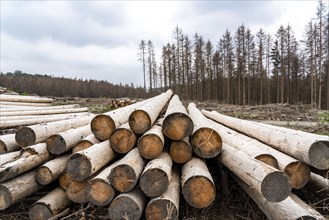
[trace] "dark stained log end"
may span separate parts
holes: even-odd
[[[188,161],[192,158],[193,151],[191,146],[189,143],[182,140],[178,140],[180,141],[171,141],[170,150],[170,155],[173,161],[180,164],[186,163]]]
[[[145,211],[146,219],[150,220],[167,219],[175,220],[178,219],[179,214],[179,210],[177,210],[176,206],[170,200],[166,199],[160,199],[154,201],[147,206]]]
[[[75,180],[80,181],[82,181],[86,179],[92,175],[92,166],[90,161],[86,156],[82,154],[77,153],[71,155],[67,163],[67,171],[71,177]]]
[[[164,171],[160,169],[150,169],[142,174],[139,181],[140,187],[144,194],[148,196],[149,197],[156,197],[162,195],[168,189],[169,183],[170,180],[165,171]]]
[[[127,196],[122,196],[115,198],[112,202],[109,207],[108,212],[110,219],[140,219],[141,216],[143,212],[135,201],[131,198]]]
[[[52,217],[53,215],[52,211],[49,208],[46,204],[40,203],[34,203],[30,209],[29,214],[29,219],[32,220],[46,220]]]
[[[300,189],[306,185],[309,181],[311,177],[311,173],[310,168],[307,164],[304,163],[299,161],[295,161],[295,162],[289,164],[285,167],[284,172],[288,175],[292,188],[299,189]]]
[[[152,124],[151,119],[147,112],[146,112],[143,110],[136,110],[132,112],[129,117],[129,125],[133,132],[137,134],[142,134],[144,133],[151,128]]]
[[[265,177],[261,184],[261,191],[263,195],[268,201],[275,202],[280,202],[287,198],[288,197],[290,193],[292,188],[288,177],[286,174],[280,171],[276,171],[271,173]]]
[[[308,215],[304,216],[306,215],[302,216],[296,219],[297,220],[317,220],[317,218],[313,216]]]
[[[216,190],[212,181],[211,182],[208,178],[201,176],[194,176],[192,177],[186,181],[183,187],[182,192],[186,202],[193,207],[198,208],[205,208],[209,206],[215,199],[216,195]]]
[[[46,143],[47,149],[50,153],[57,155],[58,155],[66,151],[66,142],[62,137],[61,135],[55,134],[57,135],[52,135],[48,138]]]
[[[115,189],[120,192],[127,192],[133,189],[136,184],[138,180],[138,179],[134,170],[131,166],[124,164],[120,164],[112,169],[111,173],[109,174],[108,179],[113,187]]]
[[[27,127],[23,127],[17,131],[15,135],[15,139],[18,145],[22,147],[22,148],[35,144],[36,138],[36,136],[34,132],[31,128]]]
[[[115,152],[122,153],[122,154],[127,153],[133,148],[137,141],[137,137],[136,136],[133,132],[128,129],[124,128],[117,128],[112,134],[110,138],[110,145]]]
[[[112,133],[115,129],[116,127],[114,122],[112,118],[106,115],[98,115],[94,117],[91,122],[91,130],[95,137],[99,140],[104,141],[109,139]]]
[[[77,145],[76,144],[72,150],[72,154],[76,153],[76,152],[84,150],[92,146],[93,144],[93,143],[87,140],[84,140],[80,141]]]
[[[39,167],[36,171],[35,175],[36,181],[42,185],[46,185],[50,183],[53,179],[53,174],[49,168],[45,167],[41,167],[43,166]]]
[[[222,140],[220,136],[216,131],[212,129],[207,127],[204,127],[199,129],[192,135],[191,142],[193,150],[196,154],[197,155],[202,158],[212,158],[216,156],[221,152],[222,146]]]
[[[169,115],[164,119],[163,124],[162,130],[165,135],[169,138],[173,140],[181,140],[188,136],[192,134],[194,126],[193,122],[189,116],[185,114],[181,113],[174,113]]]
[[[278,162],[276,158],[269,154],[261,154],[255,157],[255,159],[256,159],[273,167],[277,169],[279,169],[279,167]]]
[[[145,135],[140,138],[137,145],[138,149],[139,152],[142,157],[146,159],[153,159],[158,157],[162,153],[164,145],[160,137],[155,134],[150,133]]]
[[[111,185],[111,184],[103,180],[99,179],[93,179],[89,184],[86,190],[87,197],[89,201],[90,202],[95,205],[98,206],[104,206],[109,205],[109,204],[113,199],[116,193],[116,192]]]
[[[0,185],[0,210],[4,210],[10,206],[12,205],[13,201],[13,200],[12,196],[10,192],[7,188]]]
[[[312,144],[309,150],[309,156],[310,164],[316,168],[322,170],[324,170],[329,169],[329,141],[319,141]]]

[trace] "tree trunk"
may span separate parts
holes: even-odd
[[[70,150],[72,148],[80,141],[92,133],[89,124],[86,125],[81,127],[75,128],[56,134],[50,136],[47,140],[47,150],[51,153],[57,155],[59,155]]]
[[[143,159],[140,155],[137,148],[134,148],[120,160],[119,161],[116,166],[112,169],[108,177],[108,179],[112,185],[117,191],[122,192],[128,192],[134,188],[138,181],[139,177],[144,169],[145,163]]]
[[[103,167],[117,156],[110,146],[109,141],[104,141],[94,145],[82,151],[80,151],[71,155],[67,163],[67,171],[72,178],[78,181],[83,181],[90,177]]]
[[[77,104],[74,104],[70,105],[63,105],[53,106],[37,107],[31,106],[23,107],[23,108],[19,106],[6,108],[2,108],[1,107],[0,112],[14,112],[21,111],[19,112],[30,111],[48,110],[61,109],[70,109],[77,108],[80,106]]]
[[[86,196],[89,202],[96,206],[105,206],[109,205],[117,193],[115,189],[112,186],[108,179],[108,176],[113,168],[114,167],[116,166],[117,162],[114,162],[114,163],[107,167],[92,179],[90,180],[86,190]]]
[[[192,157],[193,152],[192,147],[189,140],[190,140],[189,137],[187,137],[182,140],[174,141],[176,140],[171,140],[170,151],[170,155],[173,161],[179,164],[181,164],[185,163],[191,159]]]
[[[166,112],[164,118],[162,130],[165,135],[169,138],[173,140],[182,140],[192,134],[193,128],[193,122],[189,116],[185,108],[177,95],[174,95],[171,99],[170,101]]]
[[[194,103],[189,103],[188,108],[189,114],[194,124],[194,128],[193,133],[191,139],[191,143],[194,153],[200,157],[205,159],[212,158],[216,156],[220,153],[222,146],[222,141],[220,135],[212,128],[210,123],[208,122],[206,117],[199,111]]]
[[[169,154],[165,152],[163,152],[160,156],[155,159],[151,160],[146,166],[143,172],[140,177],[139,182],[140,187],[144,194],[148,196],[149,197],[157,197],[161,195],[167,191],[170,181],[173,162]]]
[[[320,175],[316,174],[312,172],[311,175],[311,177],[309,183],[305,186],[309,189],[313,192],[314,192],[315,196],[324,200],[329,198],[329,179]]]
[[[35,179],[35,170],[26,173],[8,181],[4,182],[0,184],[0,210],[4,210],[6,209],[15,203],[40,190],[43,186],[38,183]]]
[[[4,164],[8,162],[9,161],[11,161],[18,157],[20,155],[20,151],[16,151],[12,152],[4,154],[0,154],[0,167]]]
[[[158,117],[161,111],[166,104],[170,99],[173,93],[173,90],[169,90],[165,93],[163,93],[158,96],[154,97],[151,101],[140,107],[135,110],[130,114],[129,118],[129,122],[130,128],[135,132],[133,133],[142,134],[146,132],[146,131],[150,129]]]
[[[144,208],[146,204],[146,197],[139,188],[140,187],[136,187],[131,191],[126,193],[122,193],[115,198],[111,203],[109,207],[108,212],[110,219],[130,219],[134,220],[136,219],[140,219],[144,210]]]
[[[57,187],[45,196],[33,204],[29,211],[29,216],[30,220],[46,220],[61,212],[63,210],[70,205],[71,201],[67,198],[65,191],[59,187]]]
[[[7,134],[5,135],[0,135],[0,155],[3,154],[20,150],[21,148],[16,142],[15,138],[15,134]]]
[[[51,103],[39,103],[23,102],[6,101],[0,101],[0,105],[3,106],[9,106],[11,108],[16,107],[14,108],[18,107],[20,108],[27,107],[50,107],[51,105]]]
[[[180,179],[178,170],[173,170],[168,188],[165,193],[164,193],[160,196],[151,199],[148,204],[145,211],[145,215],[147,220],[168,219],[174,220],[178,220],[179,212],[180,189]]]
[[[216,190],[214,182],[205,162],[197,157],[193,157],[192,159],[183,165],[182,170],[182,175],[181,179],[182,191],[184,198],[187,203],[193,207],[198,208],[205,208],[209,206],[215,200],[216,194]]]
[[[269,201],[274,202],[278,202],[282,201],[288,197],[291,191],[291,186],[288,178],[286,174],[268,165],[263,163],[232,147],[226,144],[223,144],[223,150],[219,157],[219,161],[223,164],[236,175],[249,185],[250,185],[261,194]]]
[[[63,174],[66,169],[67,162],[70,155],[69,154],[57,158],[53,160],[47,162],[41,166],[37,168],[35,176],[37,182],[43,185],[47,185],[55,180],[61,175]]]
[[[40,124],[24,127],[20,129],[16,132],[15,138],[18,145],[24,148],[25,147],[37,143],[41,142],[46,141],[49,136],[68,130],[74,128],[76,128],[89,124],[92,119],[93,115],[88,117],[84,117],[73,119],[63,120],[55,122],[50,122],[46,124]]]
[[[20,116],[39,115],[45,115],[60,114],[75,113],[84,112],[88,112],[88,108],[85,107],[83,108],[62,109],[55,109],[37,110],[23,111],[7,112],[3,112],[2,111],[1,116]]]
[[[89,135],[82,140],[77,143],[73,148],[72,150],[72,154],[76,153],[77,152],[88,148],[95,144],[97,144],[101,142],[92,134],[91,134]]]
[[[286,128],[273,126],[250,121],[243,120],[223,115],[213,111],[211,112],[203,110],[203,113],[214,120],[227,126],[259,140],[285,153],[319,169],[329,169],[329,136],[319,135],[290,129]]]
[[[137,141],[137,137],[135,133],[130,129],[129,123],[122,124],[119,128],[115,129],[110,137],[110,144],[112,148],[112,149],[118,153],[125,154],[129,152],[135,145]]]
[[[27,171],[44,163],[52,158],[53,156],[47,151],[45,143],[40,143],[22,150],[19,156],[14,160],[0,166],[0,182],[2,182],[15,177]]]
[[[0,94],[0,101],[18,102],[38,103],[49,103],[53,102],[53,99],[44,97],[34,96],[28,96],[14,95],[10,95]]]

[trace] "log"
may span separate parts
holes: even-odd
[[[134,148],[120,160],[118,162],[116,166],[112,168],[112,169],[108,177],[108,179],[116,190],[120,192],[127,192],[133,189],[137,183],[140,176],[144,168],[145,164],[144,160],[143,159],[140,155],[137,148]]]
[[[144,169],[140,177],[139,184],[141,189],[144,193],[146,195],[149,197],[157,197],[161,195],[167,191],[170,181],[173,162],[169,154],[165,152],[163,152],[160,156],[148,162],[148,163]]]
[[[197,157],[193,157],[193,158],[182,166],[182,174],[181,181],[182,193],[186,202],[193,207],[198,208],[205,208],[209,206],[215,200],[216,194],[216,188],[212,177],[209,171],[205,162]]]
[[[287,219],[303,220],[304,219],[314,220],[321,219],[326,219],[313,209],[306,204],[295,195],[291,193],[289,197],[282,201],[278,202],[271,202],[265,199],[253,186],[249,185],[241,180],[237,178],[235,178],[239,184],[248,195],[255,201],[258,206],[270,220]]]
[[[222,144],[222,140],[220,136],[211,126],[206,119],[198,109],[194,103],[190,103],[188,106],[188,111],[191,118],[194,124],[193,135],[192,133],[191,142],[192,148],[195,154],[202,158],[212,158],[217,156],[221,152]]]
[[[96,206],[106,206],[110,204],[110,203],[116,195],[117,193],[115,189],[112,186],[108,179],[108,176],[113,168],[117,163],[115,162],[110,165],[104,169],[97,175],[92,179],[90,181],[86,189],[86,196],[89,202]]]
[[[193,122],[189,116],[185,108],[177,95],[174,95],[171,99],[170,101],[166,112],[164,118],[162,130],[165,135],[169,138],[173,140],[182,140],[192,134],[193,130],[194,127]]]
[[[57,155],[61,154],[68,151],[74,147],[78,142],[92,133],[89,124],[86,125],[81,127],[75,128],[56,134],[52,135],[48,138],[46,143],[47,145],[47,150],[51,153]]]
[[[21,151],[20,155],[14,160],[1,165],[0,168],[0,182],[6,181],[19,175],[40,165],[53,158],[53,156],[47,151],[45,143],[41,143],[29,147]]]
[[[285,153],[319,169],[329,169],[329,136],[318,135],[296,130],[264,124],[244,120],[226,116],[214,111],[211,112],[203,110],[203,113],[214,120],[227,126],[259,140]]]
[[[271,166],[257,160],[241,151],[238,150],[224,143],[222,153],[218,156],[219,161],[223,164],[236,175],[249,185],[251,186],[261,194],[269,201],[274,202],[278,202],[282,201],[288,197],[291,191],[291,185],[288,176],[283,172],[276,169]]]
[[[66,187],[66,192],[67,198],[71,201],[75,203],[83,204],[88,202],[88,198],[85,196],[87,195],[86,190],[89,184],[88,179],[86,180],[81,181],[77,181],[73,179],[72,178],[70,182],[66,182],[69,184]],[[92,178],[91,176],[90,179]]]
[[[104,141],[94,145],[84,150],[75,153],[71,155],[67,163],[67,171],[72,178],[78,181],[83,181],[90,177],[103,167],[117,156],[110,146],[109,141]]]
[[[173,90],[169,90],[165,93],[163,93],[153,99],[149,102],[135,110],[130,114],[129,118],[129,122],[130,128],[135,132],[133,133],[142,134],[146,132],[146,131],[150,129],[155,122],[163,108],[170,99],[173,93]]]
[[[0,94],[0,101],[19,102],[37,103],[49,103],[53,102],[53,99],[44,97],[34,96],[28,96],[14,95],[10,95]]]
[[[24,111],[28,111],[35,110],[33,111],[42,110],[59,109],[68,109],[77,108],[80,106],[77,104],[73,104],[71,105],[65,105],[51,106],[39,107],[29,106],[25,107],[22,109],[21,107],[17,107],[5,108],[6,109],[1,108],[0,111],[1,112],[9,112]]]
[[[260,142],[255,139],[248,137],[224,126],[214,122],[210,121],[209,123],[213,123],[213,125],[216,130],[222,138],[223,142],[239,150],[244,152],[250,156],[285,172],[289,178],[292,188],[299,189],[305,186],[310,179],[310,168],[307,164],[303,163],[296,159],[287,155]]]
[[[153,125],[151,129],[144,133],[144,135],[140,137],[139,141],[138,139],[137,145],[139,152],[142,157],[146,159],[153,159],[158,157],[162,153],[164,146],[165,142],[165,138],[162,132],[162,127],[156,124],[154,125]]]
[[[95,144],[97,144],[101,142],[92,134],[91,134],[89,135],[82,140],[80,141],[73,147],[72,152],[72,153],[76,153],[77,152],[88,148]]]
[[[37,110],[24,111],[8,112],[3,112],[2,111],[1,116],[17,116],[36,115],[43,115],[60,114],[75,113],[84,112],[88,112],[88,108],[84,107],[85,108],[80,108],[62,109],[55,109]]]
[[[329,179],[320,175],[316,174],[312,172],[311,175],[311,177],[309,183],[305,186],[313,192],[316,196],[317,197],[325,200],[329,198]]]
[[[57,179],[61,175],[65,172],[67,164],[67,161],[70,155],[69,154],[57,158],[47,162],[41,166],[37,168],[35,176],[37,182],[43,185],[47,185]]]
[[[4,210],[19,201],[36,192],[42,188],[43,186],[38,183],[35,179],[35,170],[32,170],[15,178],[0,184],[0,210]]]
[[[117,152],[118,153],[124,154],[130,151],[135,145],[137,141],[137,137],[135,133],[130,129],[129,123],[125,123],[118,128],[114,130],[109,140],[110,140],[110,144],[113,150]]]
[[[0,135],[0,154],[3,154],[20,150],[21,148],[16,142],[15,138],[15,134],[6,134],[4,135]]]
[[[17,107],[31,107],[29,106],[36,107],[47,107],[51,106],[51,103],[37,103],[21,102],[16,102],[4,101],[0,101],[0,105],[3,106],[9,106],[10,108]]]
[[[191,159],[192,157],[193,152],[192,147],[189,140],[190,140],[189,137],[187,137],[182,140],[174,141],[176,140],[171,140],[170,149],[170,155],[173,161],[179,164],[181,164],[185,163]]]
[[[65,191],[59,187],[57,187],[45,196],[33,204],[29,211],[29,219],[32,220],[46,220],[50,218],[59,213],[69,206],[71,202],[67,197]]]
[[[16,132],[15,139],[18,145],[24,148],[25,147],[37,143],[41,142],[46,141],[49,136],[68,130],[74,128],[76,128],[89,124],[92,119],[93,116],[90,116],[86,117],[82,117],[74,119],[70,119],[53,122],[51,122],[44,124],[40,124],[23,127]]]
[[[70,183],[74,181],[74,180],[70,175],[70,174],[65,171],[62,175],[60,175],[59,179],[59,183],[60,187],[66,191]]]
[[[4,154],[0,154],[0,167],[3,164],[8,163],[6,162],[11,161],[18,157],[20,155],[20,151],[16,151],[12,152]]]
[[[170,183],[165,193],[160,196],[151,199],[148,204],[145,211],[145,215],[147,220],[168,219],[174,220],[178,220],[179,215],[179,211],[180,189],[180,178],[178,172],[178,170],[174,170],[172,173],[170,180]]]
[[[110,219],[129,219],[136,220],[141,218],[144,208],[146,204],[146,197],[138,187],[135,188],[135,189],[131,191],[126,193],[122,193],[115,198],[111,203],[108,209],[108,212]]]

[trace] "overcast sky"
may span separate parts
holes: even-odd
[[[1,0],[1,71],[5,73],[10,71],[21,70],[28,73],[43,74],[76,78],[105,80],[115,83],[132,83],[142,86],[142,65],[137,59],[137,48],[141,40],[152,40],[157,50],[158,56],[162,46],[168,42],[172,42],[173,30],[178,25],[191,39],[195,32],[212,41],[215,46],[227,28],[233,35],[239,26],[243,23],[255,33],[262,27],[267,33],[274,35],[281,24],[286,26],[289,22],[298,40],[302,39],[306,24],[315,17],[317,4],[317,0],[301,0],[290,1],[284,0],[274,1],[266,0],[250,1],[246,0],[240,1],[233,0],[228,1],[132,1],[17,1]]]

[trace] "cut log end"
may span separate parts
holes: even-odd
[[[121,164],[113,168],[108,178],[111,183],[111,184],[117,191],[122,192],[127,192],[133,189],[137,182],[137,178],[136,174],[134,170],[131,166],[125,164]]]
[[[110,138],[110,145],[114,151],[118,152],[123,154],[128,152],[133,148],[137,141],[137,137],[136,136],[133,132],[128,129],[124,128],[117,128],[113,133]]]
[[[137,146],[140,154],[143,158],[148,159],[152,159],[157,158],[161,154],[163,150],[164,144],[160,138],[160,137],[154,134],[150,133],[145,135],[138,141],[138,142]]]
[[[99,179],[95,179],[90,182],[88,187],[86,190],[88,201],[97,206],[105,206],[109,204],[113,199],[116,193],[111,184],[103,180]]]
[[[291,192],[291,188],[292,188],[287,175],[280,171],[276,171],[271,173],[265,177],[261,184],[261,191],[263,195],[268,201],[275,202],[280,202],[287,198]]]
[[[154,169],[151,169],[146,172],[144,172],[140,179],[140,187],[144,194],[148,196],[149,197],[154,197],[162,195],[168,188],[169,182],[170,180],[167,175],[166,172],[160,169]]]
[[[173,140],[181,140],[188,136],[192,134],[194,125],[193,126],[193,122],[190,118],[190,117],[185,114],[181,113],[175,113],[168,115],[163,122],[163,126],[162,130],[164,134],[168,137]]]
[[[4,210],[10,206],[11,204],[12,206],[13,199],[11,194],[7,188],[3,187],[0,184],[0,210]]]
[[[161,200],[159,199],[149,203],[145,211],[146,219],[150,220],[167,219],[178,219],[179,213],[179,209],[178,211],[174,203],[171,201],[167,199],[166,200],[162,199]]]
[[[25,147],[35,144],[36,140],[36,135],[32,129],[28,127],[23,127],[16,132],[15,139],[18,145],[24,148]]]
[[[90,161],[86,156],[82,154],[76,153],[77,154],[73,154],[69,159],[67,163],[67,171],[73,179],[77,180],[78,181],[82,181],[86,179],[92,175],[92,165]]]
[[[309,181],[311,177],[311,174],[310,167],[306,164],[299,161],[295,161],[295,162],[289,164],[285,167],[284,172],[288,175],[292,188],[299,189],[300,189],[306,185]]]
[[[39,167],[36,172],[35,175],[35,177],[38,183],[40,183],[42,185],[46,185],[50,183],[53,179],[53,174],[49,168],[47,167]]]
[[[80,204],[88,202],[88,200],[86,196],[86,189],[88,182],[86,181],[81,181],[81,182],[72,180],[68,186],[66,190],[66,194],[69,200],[73,201],[75,203],[80,203]]]
[[[48,138],[46,143],[47,149],[50,153],[57,155],[61,154],[61,153],[65,152],[66,148],[66,142],[62,137],[61,135],[55,134],[57,135],[52,135]]]
[[[6,144],[4,142],[0,140],[0,154],[4,154],[8,152],[8,150]]]
[[[72,154],[76,153],[76,152],[84,150],[92,146],[93,144],[93,143],[87,140],[83,140],[81,141],[75,146],[74,147],[72,150]]]
[[[151,128],[152,124],[151,118],[150,117],[147,112],[146,112],[142,110],[136,110],[130,114],[129,119],[129,125],[133,132],[137,134],[142,134],[144,133]]]
[[[255,157],[255,159],[256,159],[273,167],[277,169],[279,169],[279,167],[277,159],[271,155],[267,154],[262,154]]]
[[[322,170],[324,170],[329,169],[329,141],[319,141],[312,144],[309,150],[309,156],[310,164],[316,168]]]
[[[196,208],[203,208],[207,207],[215,200],[216,194],[216,190],[213,183],[208,179],[202,176],[194,176],[194,177],[187,180],[183,187],[182,192],[185,199],[188,204]]]
[[[216,156],[221,152],[222,146],[222,140],[219,134],[214,130],[210,128],[204,127],[199,129],[192,135],[191,142],[193,150],[199,157],[204,158],[212,158]]]
[[[34,203],[30,209],[29,214],[29,218],[32,220],[46,220],[52,217],[53,215],[52,211],[49,208],[46,204],[40,203]]]
[[[115,129],[116,127],[114,122],[112,118],[106,115],[98,115],[94,117],[91,122],[91,128],[92,132],[96,138],[102,141],[108,140]]]
[[[131,198],[127,196],[121,196],[112,201],[112,202],[109,207],[108,212],[110,219],[140,219],[140,218],[142,214],[143,210],[140,210],[140,208],[136,202]]]
[[[193,151],[191,145],[187,142],[180,140],[182,141],[173,141],[171,142],[170,151],[170,155],[173,161],[180,164],[186,163],[188,161],[192,158],[192,155]]]
[[[62,189],[66,190],[68,187],[70,183],[74,181],[72,177],[71,177],[69,173],[66,172],[60,176],[59,179],[59,183]]]

